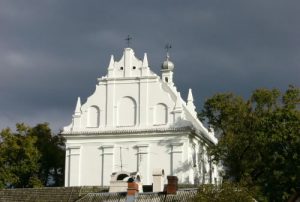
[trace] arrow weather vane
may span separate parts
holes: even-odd
[[[128,48],[130,46],[130,42],[132,39],[132,38],[129,34],[125,40],[127,41]]]

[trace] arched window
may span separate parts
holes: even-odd
[[[90,127],[99,127],[100,123],[100,111],[98,107],[96,106],[92,106],[88,108],[88,115],[87,126]]]
[[[161,103],[160,103],[155,106],[154,116],[155,120],[154,124],[157,125],[162,125],[167,124],[168,118],[167,120],[168,111],[167,106],[165,104]]]
[[[135,126],[136,124],[136,116],[137,118],[136,111],[136,104],[135,100],[131,97],[124,97],[119,101],[118,108],[118,126]]]

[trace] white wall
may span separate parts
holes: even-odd
[[[170,135],[167,137],[161,134],[158,134],[154,136],[130,135],[123,135],[106,138],[105,137],[81,138],[72,139],[67,142],[67,147],[70,148],[80,144],[80,155],[81,163],[71,161],[71,179],[80,179],[80,181],[70,181],[70,184],[66,183],[66,186],[81,186],[85,185],[90,186],[97,186],[101,185],[105,186],[109,186],[110,177],[111,173],[121,171],[121,166],[120,151],[122,154],[122,170],[130,172],[134,172],[138,170],[141,173],[143,184],[152,184],[152,173],[153,169],[158,168],[164,169],[166,175],[177,175],[180,183],[194,183],[196,175],[189,173],[194,166],[191,160],[193,155],[192,150],[190,147],[190,140],[187,133],[182,133],[175,136]],[[200,181],[201,179],[196,180]]]
[[[154,168],[163,168],[166,175],[177,175],[180,183],[195,183],[196,181],[207,182],[207,177],[213,175],[203,172],[208,164],[205,148],[202,143],[205,137],[214,143],[215,139],[211,133],[210,135],[193,113],[182,99],[175,86],[164,83],[157,75],[150,71],[146,56],[143,62],[135,57],[132,49],[126,48],[122,57],[119,61],[114,61],[113,56],[109,65],[107,76],[100,78],[95,90],[82,106],[79,100],[71,125],[64,127],[63,133],[66,138],[66,174],[65,181],[66,186],[93,185],[109,185],[110,176],[112,172],[123,170],[131,172],[139,171],[144,179],[144,184],[152,184],[151,174]],[[189,126],[190,131],[183,133],[175,130]],[[196,137],[190,138],[190,133],[197,133]],[[202,173],[195,182],[197,173]],[[196,155],[197,163],[192,162]],[[122,154],[122,164],[120,159]],[[135,131],[143,131],[138,133]]]

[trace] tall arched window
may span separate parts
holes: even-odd
[[[87,124],[88,122],[87,126],[90,127],[99,127],[100,123],[100,111],[98,107],[96,106],[92,106],[88,108],[88,117]]]
[[[131,97],[124,97],[119,101],[118,108],[118,126],[135,126],[136,124],[137,115],[136,112],[136,104],[135,100]]]
[[[168,118],[167,120],[168,111],[167,106],[165,104],[161,103],[160,103],[155,106],[154,116],[155,120],[154,118],[154,124],[157,125],[162,125],[167,124]]]

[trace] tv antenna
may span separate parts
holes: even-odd
[[[116,148],[119,148],[120,152],[120,167],[121,171],[123,171],[123,167],[122,154],[122,149],[124,149],[128,150],[129,148],[128,147],[124,147],[121,146]]]

